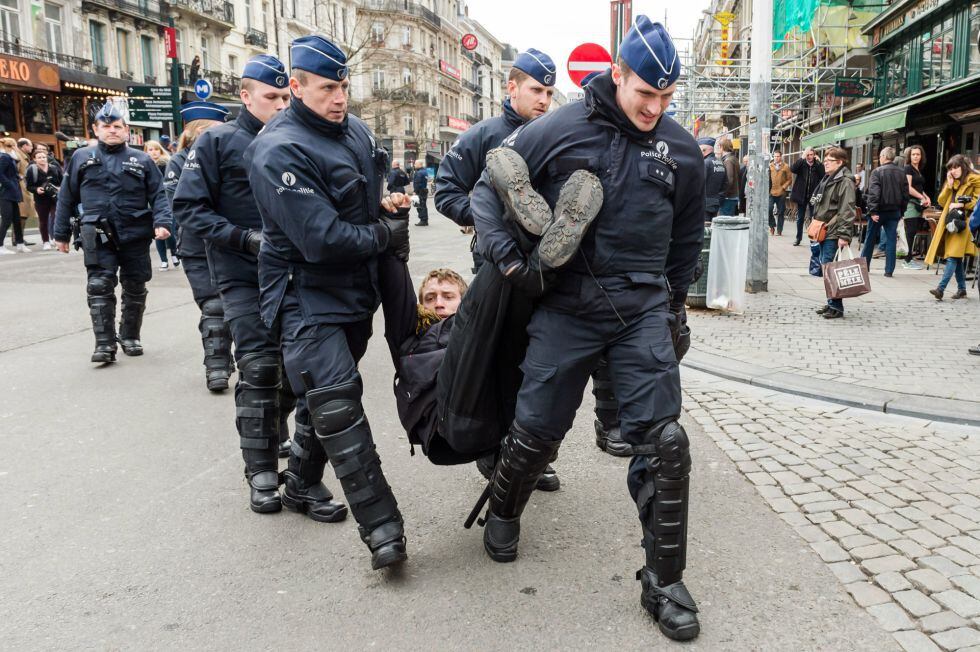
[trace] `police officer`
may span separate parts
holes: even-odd
[[[705,137],[697,140],[704,159],[705,175],[705,222],[710,222],[718,213],[720,207],[721,195],[727,179],[724,163],[715,157],[715,138]]]
[[[96,115],[94,127],[98,143],[76,150],[68,165],[58,198],[54,236],[58,250],[67,254],[71,232],[70,221],[81,203],[81,219],[78,235],[81,240],[88,277],[86,290],[96,341],[92,362],[110,363],[115,361],[116,347],[115,313],[117,276],[122,288],[122,304],[118,341],[127,356],[143,355],[140,332],[147,294],[145,285],[152,275],[148,247],[150,239],[168,239],[172,215],[162,187],[160,170],[145,152],[128,147],[129,129],[122,111],[109,101]]]
[[[257,137],[248,151],[250,180],[263,220],[263,237],[259,258],[262,318],[269,329],[281,328],[284,366],[290,383],[306,395],[300,397],[298,412],[309,413],[320,445],[305,449],[301,460],[291,456],[283,494],[284,503],[321,477],[328,457],[343,489],[363,540],[371,552],[374,570],[402,562],[407,558],[402,518],[384,474],[362,403],[362,383],[357,366],[372,332],[372,316],[379,304],[377,257],[384,251],[408,249],[407,195],[393,195],[402,215],[396,220],[380,210],[386,156],[363,121],[348,114],[348,69],[344,52],[327,38],[310,34],[291,43],[291,105]]]
[[[428,214],[427,210],[428,188],[428,174],[421,159],[417,159],[414,163],[415,170],[412,181],[413,188],[418,200],[418,204],[417,208],[419,221],[415,226],[428,226]]]
[[[701,246],[704,216],[704,166],[694,138],[665,114],[681,70],[674,45],[663,26],[640,15],[623,41],[617,64],[586,86],[584,101],[571,103],[519,129],[503,142],[524,157],[536,189],[552,206],[563,183],[575,168],[595,171],[603,185],[605,201],[579,252],[566,267],[555,271],[554,285],[541,297],[527,328],[529,342],[514,419],[493,476],[483,544],[491,559],[504,562],[516,559],[521,515],[539,475],[555,455],[574,418],[591,370],[605,350],[617,398],[623,439],[633,447],[628,482],[641,522],[647,564],[636,574],[642,582],[641,602],[670,639],[691,639],[699,633],[696,605],[682,582],[686,551],[688,479],[691,464],[687,434],[677,421],[682,407],[677,355],[684,350],[679,339],[684,302]],[[536,282],[533,260],[526,260],[502,217],[502,207],[485,174],[473,193],[471,208],[476,224],[481,252],[519,287]]]
[[[508,97],[504,102],[502,115],[482,120],[459,136],[440,164],[435,182],[435,204],[438,211],[462,227],[475,226],[470,207],[470,195],[485,168],[486,155],[516,129],[531,120],[546,113],[550,107],[556,81],[556,68],[552,58],[533,47],[517,56],[508,75],[507,89]],[[484,261],[475,247],[473,254],[474,274]]]
[[[392,162],[392,168],[388,176],[387,189],[389,193],[400,193],[404,194],[406,188],[410,182],[409,178],[405,171],[402,169],[399,161]]]
[[[178,252],[194,298],[201,311],[199,328],[205,353],[204,360],[207,388],[213,392],[225,391],[234,366],[232,354],[230,333],[226,324],[219,294],[213,283],[207,260],[204,241],[178,225]],[[183,105],[180,110],[184,128],[179,140],[180,150],[171,157],[164,175],[164,188],[171,205],[175,191],[190,149],[200,133],[209,128],[223,123],[229,114],[227,109],[216,103],[196,101]]]
[[[287,436],[286,419],[295,402],[289,387],[282,382],[278,333],[266,326],[259,315],[259,284],[257,260],[262,224],[251,190],[242,156],[261,128],[288,104],[287,74],[281,61],[269,55],[256,55],[245,64],[240,95],[243,105],[237,118],[202,132],[187,156],[174,196],[174,209],[183,230],[205,241],[208,262],[222,302],[224,318],[232,335],[239,374],[235,392],[237,425],[250,491],[250,508],[257,513],[280,512],[282,503],[278,487],[278,449]],[[346,515],[346,506],[332,502],[326,489],[302,505],[322,520],[341,519]],[[302,440],[306,425],[297,421],[296,438]]]

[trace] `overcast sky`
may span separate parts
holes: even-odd
[[[578,0],[572,3],[565,0],[467,0],[470,16],[480,22],[499,40],[510,43],[520,50],[534,47],[547,53],[555,60],[559,71],[558,86],[564,92],[578,90],[568,76],[566,67],[567,57],[575,46],[584,42],[595,42],[609,48],[610,3],[606,0]],[[645,14],[653,20],[663,22],[666,10],[666,26],[673,37],[690,39],[703,10],[709,6],[711,0],[633,0],[633,16]]]

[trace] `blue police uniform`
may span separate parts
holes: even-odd
[[[419,222],[417,225],[423,226],[428,224],[427,200],[428,200],[428,174],[425,168],[419,168],[413,175],[412,181],[413,189],[417,196],[418,200],[418,207],[417,207]]]
[[[388,179],[387,190],[391,193],[405,193],[405,189],[409,185],[410,181],[409,177],[404,170],[400,168],[394,168],[389,172]]]
[[[178,250],[194,299],[201,311],[201,316],[198,325],[205,353],[204,362],[208,390],[218,392],[227,389],[229,377],[234,368],[230,331],[224,320],[224,314],[219,293],[214,284],[207,260],[205,242],[180,225],[178,220],[177,225]],[[223,122],[229,112],[224,107],[210,102],[190,102],[181,108],[182,119],[187,123],[204,119]],[[174,194],[189,153],[189,149],[182,149],[171,157],[164,175],[164,188],[172,207]]]
[[[727,176],[724,164],[712,152],[704,157],[705,177],[705,198],[706,222],[710,220],[717,215],[720,205],[722,192],[727,180]],[[697,141],[699,145],[714,147],[716,141],[712,138],[702,138]]]
[[[506,562],[516,557],[519,518],[534,483],[571,426],[591,370],[604,352],[607,356],[619,409],[623,439],[633,447],[629,488],[639,510],[648,562],[637,575],[642,581],[642,602],[671,638],[691,638],[699,632],[694,602],[681,580],[686,548],[686,501],[690,460],[686,434],[676,421],[681,411],[681,389],[674,343],[702,242],[704,213],[704,167],[697,143],[681,126],[664,114],[651,132],[638,130],[618,106],[611,72],[590,81],[583,101],[569,104],[522,127],[504,141],[526,160],[533,186],[552,207],[564,182],[577,169],[590,169],[603,182],[604,203],[574,260],[556,272],[553,288],[541,298],[527,328],[529,341],[513,426],[503,442],[484,533],[484,545],[492,558]],[[621,56],[642,81],[656,89],[668,89],[681,73],[676,50],[662,26],[641,15],[622,43]],[[524,258],[486,172],[470,198],[480,251],[505,273]]]
[[[264,124],[243,106],[236,119],[213,127],[201,133],[186,158],[173,198],[174,210],[183,233],[204,241],[208,265],[221,299],[224,317],[234,341],[234,356],[238,364],[239,374],[235,392],[237,429],[251,491],[250,508],[259,513],[280,512],[282,505],[278,489],[278,464],[279,446],[288,436],[287,418],[296,402],[291,389],[282,382],[278,332],[263,323],[259,310],[259,283],[256,251],[262,223],[249,183],[242,156]],[[242,76],[279,89],[286,87],[287,79],[284,66],[268,54],[249,59]],[[297,420],[297,430],[304,425]]]
[[[259,259],[262,317],[268,326],[281,329],[284,367],[291,383],[301,393],[299,410],[309,413],[319,445],[310,446],[301,460],[291,455],[282,498],[287,505],[319,486],[328,457],[345,493],[362,538],[372,553],[372,566],[377,569],[406,559],[402,520],[393,494],[385,479],[361,401],[362,384],[357,365],[366,350],[373,315],[379,305],[377,256],[394,244],[407,244],[407,219],[396,222],[378,215],[387,157],[363,121],[348,115],[340,123],[323,119],[294,97],[289,107],[257,137],[248,152],[249,178],[263,221],[263,239]],[[291,43],[292,67],[341,83],[347,76],[346,57],[336,45],[321,36],[305,36]]]
[[[122,305],[118,340],[127,355],[141,355],[140,332],[147,294],[145,285],[152,275],[148,248],[156,227],[171,228],[172,214],[162,186],[162,177],[157,166],[145,152],[128,147],[125,143],[111,146],[101,142],[77,150],[68,163],[58,197],[54,236],[57,241],[68,242],[71,234],[70,222],[78,206],[82,206],[79,232],[88,276],[87,293],[96,341],[92,362],[110,362],[115,360],[116,345],[115,318],[115,287],[118,282],[122,287]],[[97,121],[110,122],[124,119],[118,110],[108,104],[96,117]]]

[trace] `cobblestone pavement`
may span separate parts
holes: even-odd
[[[800,398],[721,380],[695,372],[685,372],[686,411],[732,460],[768,503],[823,559],[858,604],[866,609],[907,651],[962,650],[980,652],[980,430],[885,415]]]
[[[980,302],[977,290],[968,286],[968,299],[936,301],[927,291],[939,282],[934,270],[904,270],[900,263],[892,279],[883,278],[884,260],[874,260],[871,267],[872,292],[864,297],[845,301],[846,318],[828,322],[812,312],[825,302],[822,279],[807,275],[808,246],[792,247],[792,236],[770,238],[770,263],[769,292],[748,296],[747,308],[742,316],[707,310],[688,310],[695,350],[807,377],[920,396],[977,400],[976,384],[954,380],[967,377],[980,378],[980,357],[967,355],[967,349],[980,343]]]

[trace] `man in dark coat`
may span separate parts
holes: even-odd
[[[804,157],[794,162],[790,169],[794,176],[793,184],[790,197],[797,208],[797,228],[794,246],[799,246],[803,236],[803,226],[807,217],[812,214],[811,197],[825,174],[824,167],[816,155],[815,150],[809,146],[804,153]]]
[[[406,173],[401,167],[401,163],[397,160],[392,163],[392,168],[388,175],[387,184],[387,191],[390,193],[405,193],[406,188],[411,181]]]

